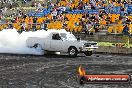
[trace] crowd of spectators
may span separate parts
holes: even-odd
[[[80,18],[78,19],[79,21],[72,23],[76,26],[82,26],[81,31],[85,31],[85,33],[89,32],[89,30],[94,29],[95,32],[97,32],[101,29],[108,29],[108,25],[110,25],[110,26],[114,24],[118,25],[122,24],[126,25],[126,24],[130,25],[132,21],[131,15],[132,14],[127,12],[127,8],[124,8],[128,5],[132,5],[132,1],[130,0],[69,0],[71,1],[63,0],[60,1],[52,2],[51,1],[45,2],[40,2],[38,3],[34,1],[32,1],[31,7],[36,7],[36,10],[33,11],[36,13],[42,12],[44,8],[48,10],[50,9],[50,13],[45,15],[43,16],[45,17],[31,17],[24,13],[23,11],[19,10],[12,15],[13,19],[10,21],[5,23],[10,23],[10,26],[8,27],[13,27],[15,26],[11,24],[14,23],[20,22],[18,23],[22,26],[18,28],[22,30],[21,31],[25,30],[27,31],[31,29],[31,28],[35,30],[37,29],[37,26],[39,26],[38,28],[47,30],[48,28],[48,24],[52,22],[58,21],[62,22],[62,27],[60,28],[67,28],[67,21],[71,21],[70,20],[67,16],[66,17],[67,11],[76,10],[98,10],[99,12],[100,13],[90,14],[80,13],[82,14]],[[124,14],[113,14],[113,9],[118,6],[120,6],[120,12]],[[0,16],[0,19],[2,19],[2,16]],[[107,8],[108,10],[106,11],[105,9]],[[25,1],[25,3],[29,3],[27,2]]]

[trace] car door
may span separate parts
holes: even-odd
[[[63,41],[58,33],[57,34],[53,34],[52,37],[51,41],[50,42],[50,46],[52,51],[63,51]]]

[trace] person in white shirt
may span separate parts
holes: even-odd
[[[52,13],[53,20],[56,20],[57,13],[56,8]]]
[[[22,30],[26,31],[26,25],[25,20],[22,24]]]
[[[39,9],[37,10],[41,9],[41,3],[38,3],[37,9]]]

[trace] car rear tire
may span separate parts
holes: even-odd
[[[87,51],[83,53],[87,56],[91,56],[92,55],[92,51]]]
[[[78,52],[76,48],[77,47],[70,47],[68,50],[69,56],[72,57],[76,57],[78,53]]]

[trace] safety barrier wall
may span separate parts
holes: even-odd
[[[100,46],[99,48],[94,51],[97,53],[105,53],[118,54],[132,54],[132,48],[118,47],[110,47],[106,46],[108,47],[104,46]]]
[[[115,43],[113,42],[118,43],[125,43],[126,40],[123,40],[129,38],[129,43],[132,43],[132,34],[131,36],[127,36],[121,35],[120,36],[116,35],[95,35],[97,34],[93,35],[90,35],[78,33],[79,34],[75,33],[75,36],[78,36],[83,40],[95,41],[100,42],[111,42]]]

